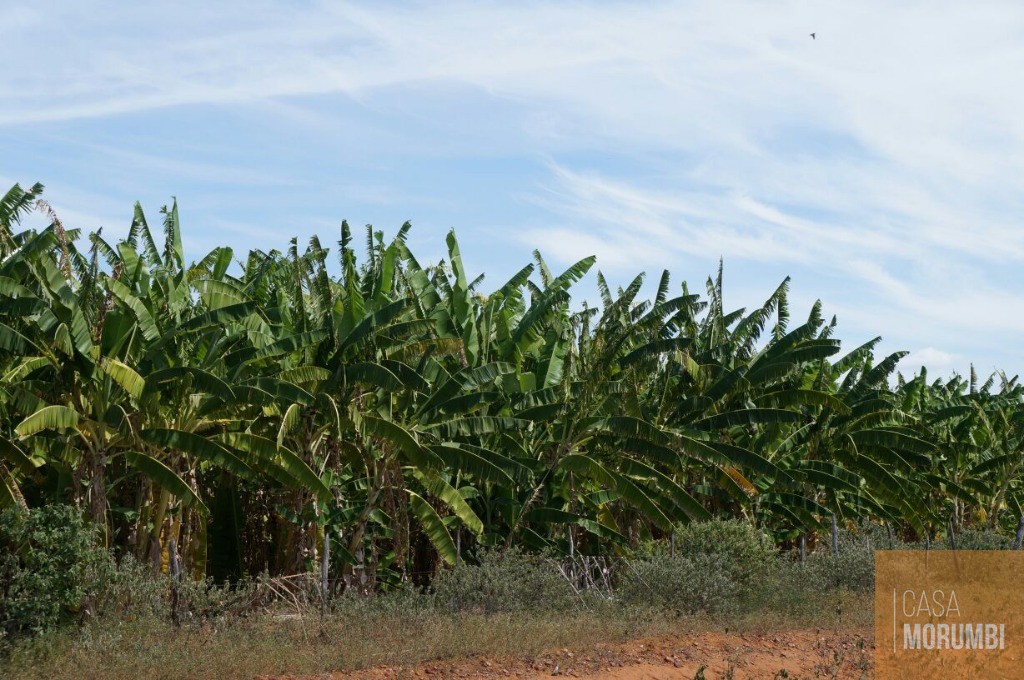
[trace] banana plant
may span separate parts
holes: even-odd
[[[312,568],[328,537],[335,548],[334,571],[347,586],[363,591],[394,585],[469,557],[476,545],[511,546],[573,554],[627,554],[643,540],[665,538],[680,524],[716,517],[745,517],[783,543],[828,528],[832,519],[881,521],[908,535],[931,536],[948,526],[1008,529],[1018,521],[1024,502],[1024,391],[1013,376],[929,381],[925,372],[905,378],[895,371],[903,353],[875,356],[878,338],[853,349],[843,346],[819,302],[800,320],[791,319],[787,278],[758,307],[733,309],[726,305],[722,265],[699,293],[662,272],[651,299],[643,299],[644,274],[614,289],[588,257],[555,274],[540,254],[497,287],[470,273],[453,231],[446,236],[444,260],[424,264],[411,252],[407,223],[390,239],[367,227],[365,253],[358,255],[350,227],[343,222],[335,261],[318,239],[238,256],[225,246],[186,264],[177,204],[165,208],[156,234],[137,204],[126,236],[116,243],[66,227],[35,186],[15,186],[0,199],[0,507],[71,501],[105,529],[109,544],[165,566],[173,544],[194,574],[230,578],[248,570],[288,573]],[[597,306],[573,302],[573,291],[588,275],[596,280]],[[39,231],[20,228],[32,210],[47,221]]]

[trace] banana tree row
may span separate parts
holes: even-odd
[[[653,299],[642,300],[643,274],[614,292],[598,272],[599,306],[572,303],[572,287],[594,268],[590,257],[555,275],[539,254],[509,280],[485,293],[482,276],[471,280],[452,233],[443,262],[422,265],[407,246],[408,223],[391,240],[367,227],[361,262],[344,222],[335,257],[315,237],[302,247],[293,239],[283,251],[236,253],[225,246],[186,264],[177,207],[164,208],[157,239],[137,204],[126,238],[114,243],[64,227],[35,187],[12,187],[0,204],[0,504],[75,503],[106,531],[110,545],[163,565],[176,550],[195,574],[292,573],[312,568],[327,534],[340,546],[339,575],[350,587],[370,589],[417,578],[479,545],[590,553],[628,552],[642,540],[667,536],[678,524],[716,517],[746,517],[783,541],[820,530],[832,521],[872,519],[920,537],[949,524],[1012,525],[1021,514],[1024,409],[1017,379],[936,381],[894,374],[902,353],[876,358],[877,339],[844,353],[818,303],[798,322],[790,318],[787,279],[756,310],[727,310],[720,268],[701,296],[662,273]],[[43,230],[21,230],[21,219],[37,210],[50,222]]]

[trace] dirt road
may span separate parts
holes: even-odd
[[[707,679],[842,678],[855,679],[871,677],[872,642],[869,631],[852,631],[841,633],[808,630],[779,633],[696,633],[579,649],[552,650],[532,660],[479,657],[430,662],[409,667],[387,666],[349,674],[333,674],[332,679],[355,678],[365,680],[408,678],[545,678],[560,676],[575,678],[606,678],[614,680],[680,680]]]

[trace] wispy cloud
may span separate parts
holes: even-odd
[[[1013,86],[1024,65],[1024,5],[1001,2],[809,2],[495,3],[202,2],[185,0],[168,6],[95,2],[0,8],[0,58],[14,66],[0,74],[0,134],[15,140],[46,129],[51,147],[63,136],[160,113],[161,125],[180,137],[220,115],[248,116],[229,132],[255,150],[232,159],[218,158],[208,138],[194,140],[193,159],[164,146],[134,149],[145,130],[122,142],[78,140],[79,154],[59,182],[65,204],[86,198],[83,220],[108,214],[97,187],[80,178],[91,160],[130,168],[122,184],[177,180],[192,188],[192,204],[213,211],[215,190],[256,199],[250,216],[208,215],[203,224],[243,224],[262,239],[279,233],[267,205],[300,201],[314,224],[336,219],[338,206],[354,204],[393,220],[386,208],[403,202],[465,232],[477,222],[505,227],[516,247],[537,247],[563,261],[594,253],[611,273],[667,266],[698,272],[724,255],[744,290],[792,272],[799,286],[822,294],[855,331],[885,333],[935,367],[971,358],[1024,369],[1014,338],[1023,330],[1024,284],[1015,274],[1024,260],[1024,230],[1018,226],[1024,197],[1024,90]],[[512,253],[479,246],[486,268],[502,267]],[[318,204],[313,196],[319,183],[331,190]],[[189,112],[188,122],[173,126],[177,111]],[[429,176],[412,182],[407,166]]]
[[[920,360],[943,371],[955,360],[965,369],[968,359],[948,348],[974,348],[976,358],[992,355],[991,339],[1017,336],[1024,331],[1024,316],[1011,311],[1024,309],[1024,285],[1002,286],[987,273],[992,260],[1019,262],[1017,255],[1004,249],[985,253],[985,257],[969,257],[970,247],[956,248],[928,241],[929,221],[906,219],[899,232],[886,228],[887,219],[868,210],[813,219],[796,216],[746,195],[681,187],[675,191],[653,192],[598,176],[579,174],[555,166],[553,183],[536,199],[563,217],[567,226],[529,228],[518,235],[523,244],[535,244],[564,262],[595,253],[601,268],[627,276],[638,270],[669,266],[675,269],[709,271],[718,257],[725,257],[729,279],[738,278],[741,290],[749,288],[751,264],[764,274],[757,277],[762,288],[788,273],[796,274],[799,296],[809,304],[808,294],[823,295],[851,333],[866,338],[879,332],[891,340],[885,347],[913,349],[916,343],[932,343],[947,347],[906,358],[904,368]],[[860,220],[860,227],[843,226]],[[759,300],[744,298],[745,305]]]

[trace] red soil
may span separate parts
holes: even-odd
[[[409,666],[384,666],[354,673],[337,673],[329,676],[334,679],[349,678],[376,680],[407,678],[549,678],[553,676],[623,680],[691,680],[699,677],[701,667],[707,680],[762,678],[871,678],[872,641],[870,631],[820,632],[807,630],[778,633],[696,633],[640,640],[622,644],[604,644],[576,650],[564,649],[547,652],[532,660],[477,657],[428,662]]]

